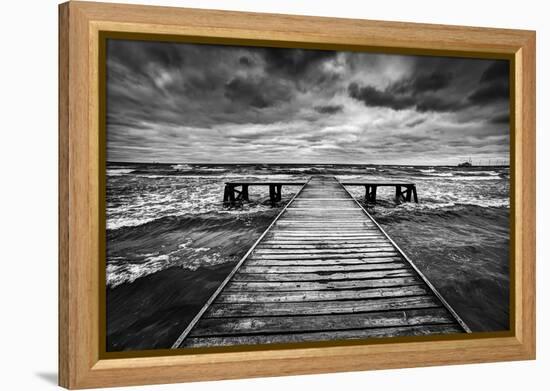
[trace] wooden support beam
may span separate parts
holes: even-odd
[[[370,185],[365,185],[365,198],[366,202],[371,203],[376,203],[376,197],[377,187],[378,186],[369,184]]]
[[[401,203],[402,194],[401,189],[401,185],[396,185],[395,188],[395,201],[399,203],[400,201]]]
[[[274,184],[270,184],[269,187],[269,194],[272,207],[273,206],[275,206],[276,200],[276,191],[275,186]]]
[[[249,194],[248,189],[249,185],[243,184],[242,187],[241,197],[243,201],[249,201]]]

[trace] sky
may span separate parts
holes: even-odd
[[[107,160],[119,162],[211,163],[333,163],[422,165],[455,164],[468,159],[483,163],[509,160],[509,61],[425,56],[395,55],[372,53],[134,41],[109,39],[107,45]]]

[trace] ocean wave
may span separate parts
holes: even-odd
[[[135,171],[136,170],[130,169],[116,168],[108,168],[107,171],[107,176],[120,176],[129,174]]]
[[[431,172],[430,176],[441,177],[452,177],[453,175],[453,173],[434,173],[436,172],[432,173]]]
[[[263,212],[245,216],[241,215],[234,216],[209,213],[198,215],[170,216],[157,219],[138,226],[121,228],[107,233],[107,283],[110,288],[125,283],[132,283],[137,279],[171,267],[178,267],[190,270],[238,260],[245,253],[278,213],[278,209],[271,209]]]

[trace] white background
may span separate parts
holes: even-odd
[[[0,218],[2,229],[0,240],[0,270],[1,308],[0,359],[2,363],[1,390],[38,390],[55,388],[57,372],[57,0],[28,0],[23,1],[5,1],[1,3],[0,89],[1,103],[0,119],[1,161]],[[272,390],[303,388],[323,390],[366,389],[376,390],[399,389],[416,390],[543,389],[543,381],[548,382],[550,367],[548,339],[549,313],[548,297],[550,280],[546,263],[550,254],[549,237],[549,206],[544,199],[550,197],[550,186],[547,180],[550,167],[548,124],[548,74],[550,67],[548,59],[549,15],[544,9],[545,1],[497,1],[465,0],[455,1],[387,0],[383,1],[253,0],[210,1],[206,0],[144,1],[134,0],[135,3],[341,17],[528,29],[537,30],[537,88],[538,114],[537,118],[538,214],[537,223],[538,283],[537,294],[538,361],[364,372],[146,387],[161,390]]]

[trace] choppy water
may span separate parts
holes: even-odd
[[[233,262],[242,256],[252,236],[258,235],[277,213],[268,202],[268,193],[266,187],[250,187],[250,202],[241,208],[225,209],[222,203],[224,181],[238,178],[304,180],[311,175],[334,175],[340,180],[399,180],[416,182],[420,204],[408,203],[394,205],[392,189],[378,189],[378,204],[368,209],[382,226],[423,271],[474,329],[485,330],[506,329],[508,323],[509,263],[509,167],[442,167],[327,165],[255,165],[131,164],[109,163],[107,169],[107,282],[111,288],[175,266],[193,270],[199,267]],[[298,188],[283,187],[283,201],[288,200]],[[364,188],[349,187],[350,192],[358,198],[364,197]]]

